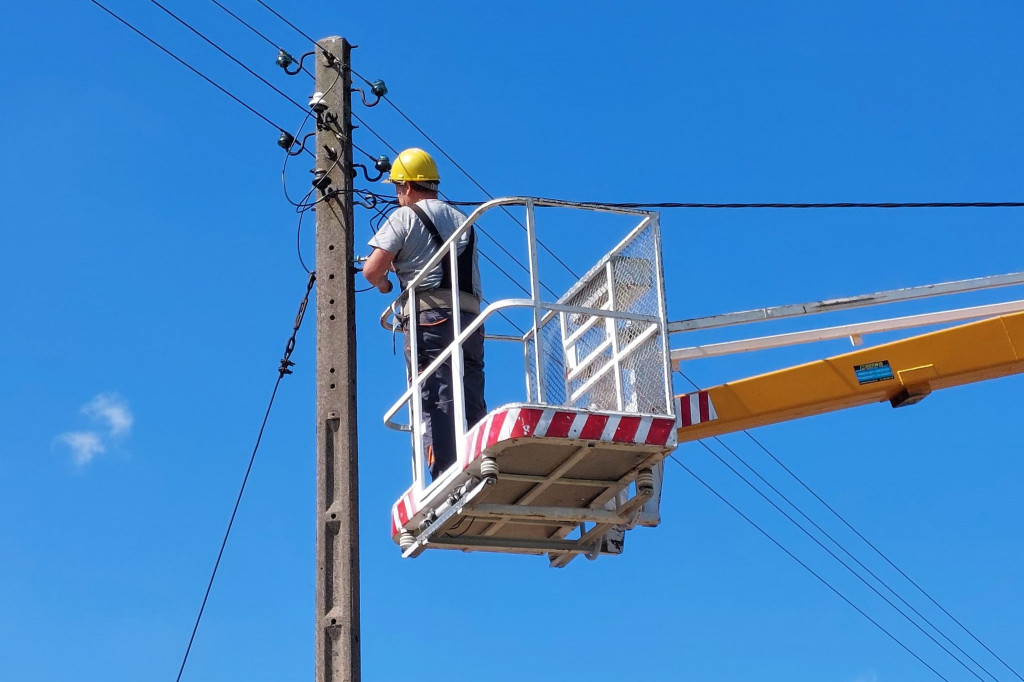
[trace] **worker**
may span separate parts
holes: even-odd
[[[374,249],[362,268],[365,278],[383,294],[393,291],[388,272],[394,270],[403,291],[466,218],[465,213],[437,199],[440,177],[435,161],[423,149],[411,148],[400,153],[393,164],[387,182],[394,184],[399,206],[368,243]],[[453,302],[451,264],[447,255],[416,288],[418,369],[422,371],[452,344],[454,339],[453,311],[459,310],[463,330],[479,315],[481,294],[474,229],[470,228],[458,241],[458,303]],[[425,429],[423,442],[431,478],[436,479],[456,461],[456,434],[453,396],[452,361],[450,356],[435,373],[421,379],[422,412]],[[482,326],[462,344],[464,359],[463,388],[467,430],[486,415],[484,395],[484,334]],[[407,318],[403,323],[405,330],[405,357],[411,374],[411,345]],[[409,315],[409,303],[406,297],[403,307],[404,315]]]

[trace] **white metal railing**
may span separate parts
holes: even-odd
[[[463,377],[465,364],[462,344],[491,318],[503,311],[525,311],[531,322],[523,337],[487,335],[487,341],[509,341],[522,344],[525,363],[525,403],[666,415],[673,414],[667,321],[658,214],[646,211],[539,198],[515,197],[492,200],[478,207],[451,236],[379,318],[384,329],[409,333],[410,357],[407,388],[383,416],[388,428],[412,433],[413,484],[420,497],[451,478],[443,475],[429,487],[425,480],[425,455],[422,441],[423,409],[419,396],[422,382],[446,363],[451,362],[457,458],[462,459],[467,426]],[[503,299],[487,305],[473,321],[464,327],[459,315],[453,315],[454,342],[426,367],[419,369],[417,341],[418,313],[416,296],[409,296],[447,256],[450,265],[453,302],[458,300],[458,241],[488,211],[507,206],[524,206],[526,211],[525,231],[531,296]],[[558,300],[543,299],[538,249],[536,207],[553,207],[637,216],[642,219],[627,235]],[[409,421],[401,424],[397,414],[405,407]],[[406,329],[401,329],[395,316],[401,309]]]
[[[862,336],[871,333],[889,332],[995,316],[1024,310],[1024,299],[998,303],[921,313],[906,316],[862,322],[678,348],[671,351],[671,363],[674,369],[683,361],[846,338],[856,345],[862,344]],[[1024,284],[1024,271],[885,291],[865,295],[770,307],[678,321],[669,324],[669,334],[675,334],[776,320],[925,299],[948,295],[975,292]]]

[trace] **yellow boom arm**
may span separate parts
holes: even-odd
[[[895,407],[914,404],[935,390],[1024,372],[1024,311],[970,323],[724,384],[695,393],[680,396],[679,441],[685,442],[870,403],[888,401]]]

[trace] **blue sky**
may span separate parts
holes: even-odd
[[[0,680],[167,680],[175,675],[307,280],[295,254],[296,217],[282,194],[278,132],[84,0],[6,7],[0,116],[7,142],[0,178],[5,240],[0,255],[5,362],[0,399]],[[312,36],[343,35],[355,43],[354,68],[387,82],[392,99],[494,195],[526,194],[597,201],[1022,201],[1024,9],[1012,2],[349,3],[280,2],[273,6]],[[848,682],[939,679],[681,470],[669,463],[661,527],[630,533],[624,555],[552,570],[539,558],[437,552],[404,562],[388,536],[389,505],[408,486],[407,441],[383,428],[379,417],[402,390],[402,364],[375,320],[386,300],[370,292],[358,298],[363,670],[367,680],[452,679],[834,680]],[[935,394],[909,411],[878,405],[759,429],[754,435],[1018,672],[1024,671],[1019,401],[1022,379],[1014,377]],[[662,215],[670,319],[1017,271],[1024,242],[1020,209],[963,210],[665,211]],[[308,680],[313,668],[313,323],[309,317],[299,335],[295,374],[285,378],[183,680]],[[949,680],[975,679],[774,512],[699,445],[681,447],[676,456]],[[147,3],[110,0],[111,7],[283,127],[298,126],[302,113]],[[1002,681],[1013,677],[797,488],[742,434],[724,439]],[[275,69],[273,49],[211,3],[176,1],[167,4],[301,103],[313,84]],[[839,343],[689,364],[689,378],[705,386],[847,349]],[[542,223],[545,241],[583,270],[621,236],[621,224]],[[250,0],[224,3],[296,55],[309,48],[302,37]],[[430,146],[391,109],[356,109],[392,146]],[[480,200],[481,191],[442,159],[443,188],[453,199]],[[491,362],[494,405],[521,379],[513,365]],[[308,163],[293,162],[287,172],[292,193],[305,193]],[[514,223],[495,219],[489,229],[511,244],[518,236]],[[487,267],[484,285],[494,299],[510,284]],[[374,154],[388,151],[364,130],[356,141]],[[370,237],[369,214],[360,212],[357,240]],[[963,306],[1016,294],[965,296]],[[311,222],[301,240],[310,258]]]

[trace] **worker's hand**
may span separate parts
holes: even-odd
[[[378,287],[379,291],[383,294],[389,294],[393,289],[393,285],[389,279],[385,278],[382,283]]]

